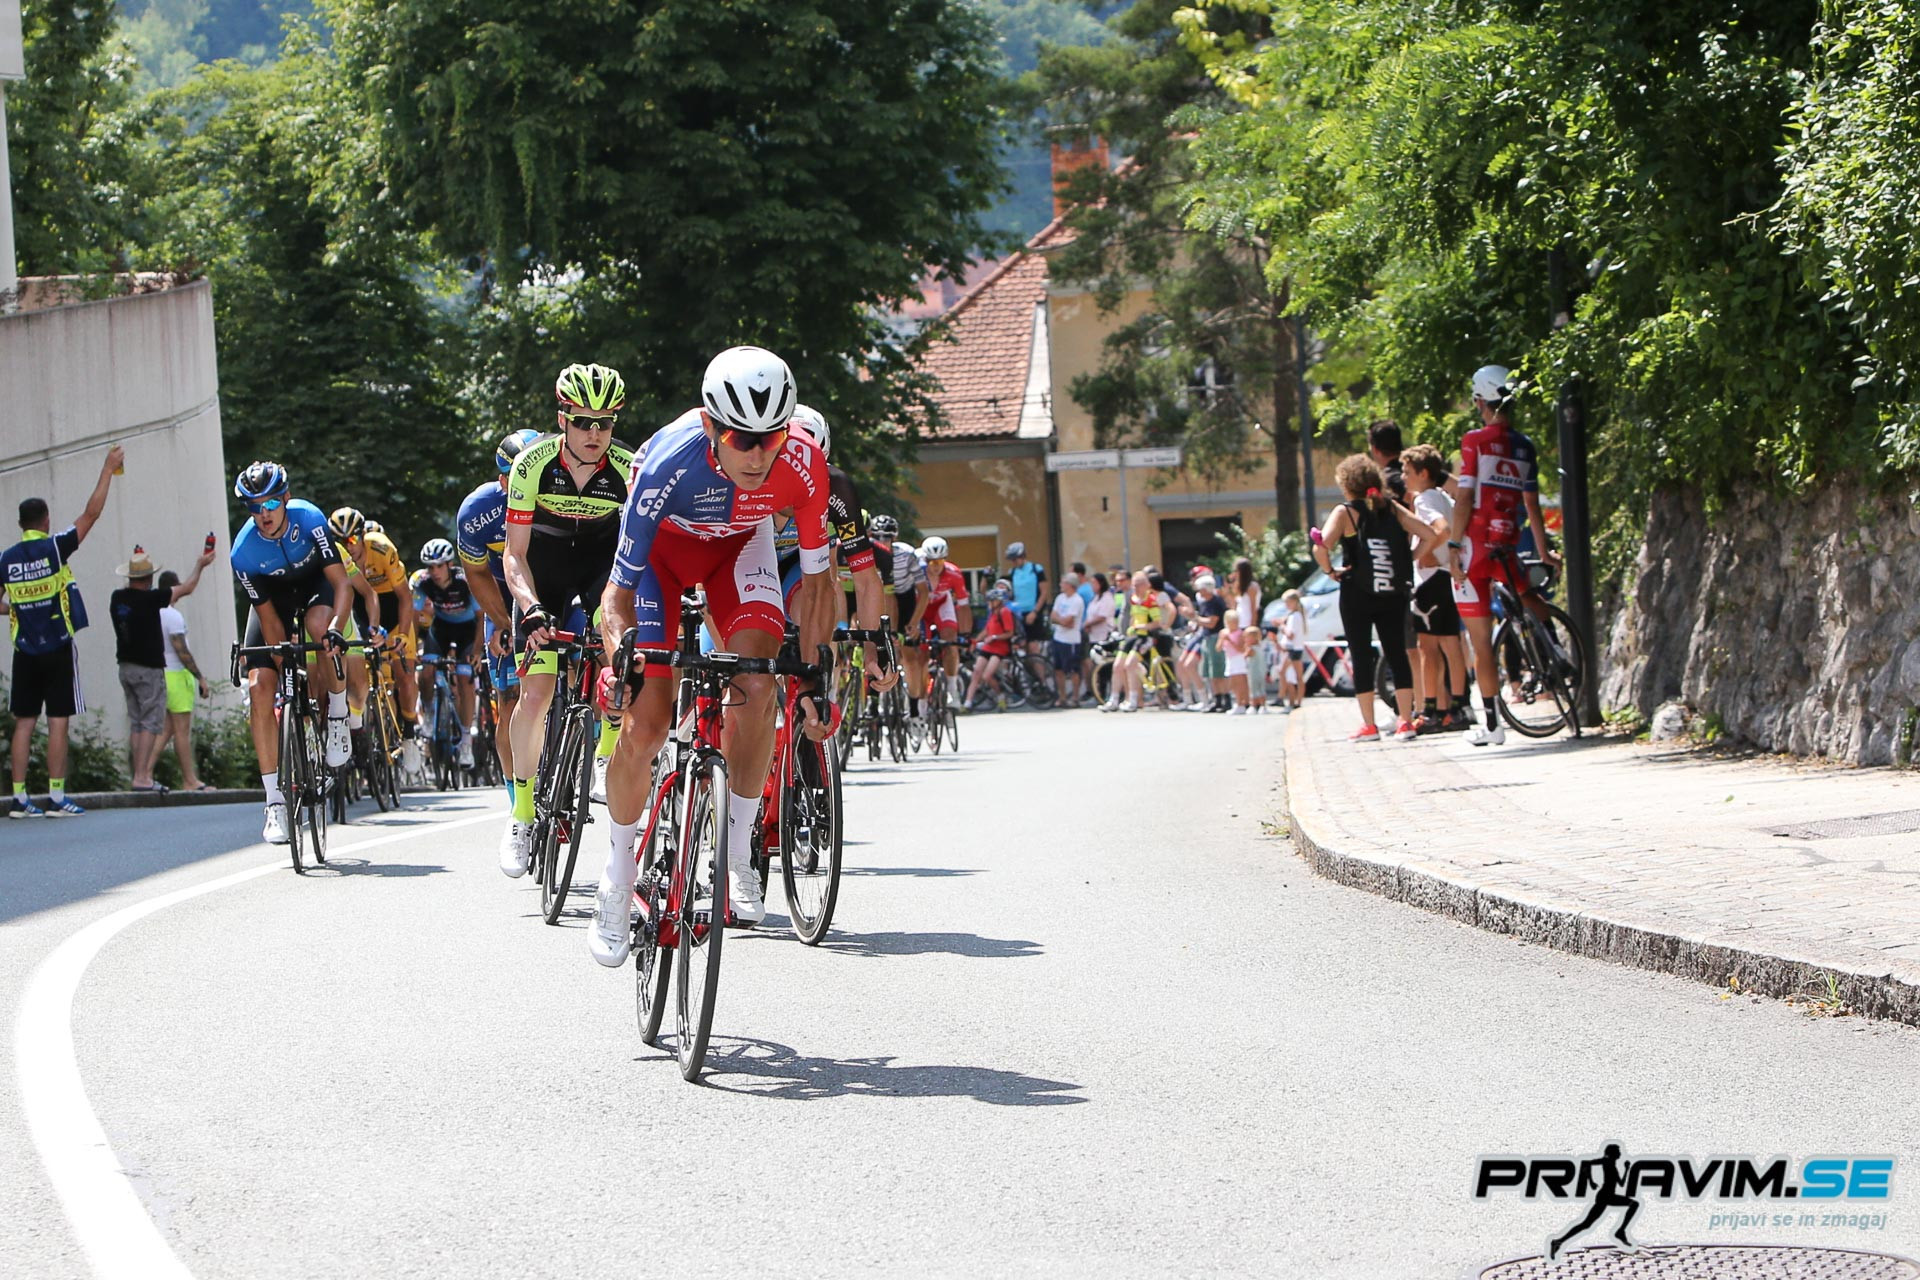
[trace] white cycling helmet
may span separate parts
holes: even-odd
[[[922,555],[929,560],[944,559],[948,556],[949,548],[945,539],[938,536],[929,536],[923,543],[920,549]]]
[[[451,542],[443,538],[434,538],[423,545],[420,554],[421,562],[425,565],[433,565],[452,564],[455,557],[455,550]]]
[[[1511,373],[1507,368],[1490,364],[1480,368],[1472,375],[1472,391],[1474,396],[1490,404],[1498,405],[1511,396],[1512,392],[1510,387]]]
[[[787,363],[771,352],[759,347],[739,346],[723,351],[709,363],[702,381],[702,398],[704,407],[716,426],[758,433],[770,432],[787,423],[793,417],[798,395]]]
[[[830,428],[822,413],[808,406],[796,404],[793,410],[790,426],[801,430],[815,443],[824,458],[830,453]]]

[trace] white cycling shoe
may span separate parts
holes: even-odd
[[[1497,716],[1489,717],[1490,725],[1476,723],[1468,730],[1467,741],[1471,746],[1500,745],[1504,743],[1506,736],[1505,727],[1498,721]]]
[[[607,802],[607,771],[610,757],[596,756],[593,762],[593,773],[589,800],[603,804]]]
[[[286,806],[284,802],[274,802],[266,805],[263,839],[267,844],[286,845],[290,842],[286,818]]]
[[[530,866],[532,850],[531,845],[534,824],[510,821],[499,845],[499,865],[502,872],[510,878],[519,878],[527,873]]]
[[[328,768],[336,768],[346,765],[351,758],[351,743],[347,716],[328,717],[325,738],[325,762]]]
[[[471,739],[463,737],[459,744],[457,758],[459,767],[466,768],[473,768],[474,762]]]
[[[602,966],[618,968],[628,957],[631,937],[631,916],[632,890],[602,885],[596,892],[596,908],[588,939],[591,955]]]
[[[765,908],[758,878],[749,854],[737,858],[729,857],[728,896],[730,910],[736,924],[750,927],[759,923],[765,918]]]

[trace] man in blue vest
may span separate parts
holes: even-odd
[[[102,514],[113,475],[124,463],[124,451],[117,445],[109,450],[93,491],[82,513],[66,531],[51,533],[49,506],[43,498],[27,498],[18,507],[22,540],[0,554],[0,591],[12,623],[13,655],[10,707],[17,720],[11,747],[13,797],[8,818],[77,817],[86,811],[64,795],[70,718],[83,709],[73,635],[85,624],[68,561]],[[41,809],[27,795],[28,757],[34,726],[44,710],[48,723],[49,807]]]
[[[1022,622],[1029,653],[1039,654],[1052,636],[1051,622],[1040,605],[1048,578],[1043,566],[1027,559],[1024,542],[1013,542],[1005,550],[1010,567],[1006,574],[1011,586],[1011,606]]]

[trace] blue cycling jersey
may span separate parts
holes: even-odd
[[[470,567],[476,568],[484,564],[503,588],[505,583],[503,561],[505,542],[506,489],[497,482],[490,481],[478,487],[464,499],[459,509],[456,522],[456,545],[461,560]]]
[[[286,523],[279,537],[268,538],[251,518],[234,539],[229,560],[236,577],[251,604],[260,605],[273,597],[311,586],[328,565],[340,563],[338,551],[329,531],[326,517],[315,505],[304,500],[291,500],[285,505]]]

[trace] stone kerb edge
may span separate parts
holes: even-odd
[[[1724,933],[1688,933],[1682,924],[1656,913],[1597,913],[1566,902],[1542,901],[1469,883],[1430,864],[1397,862],[1344,851],[1329,843],[1331,824],[1321,810],[1302,717],[1294,717],[1286,738],[1286,803],[1292,841],[1303,860],[1323,878],[1487,930],[1573,954],[1684,977],[1719,988],[1737,975],[1740,991],[1780,998],[1795,995],[1825,997],[1831,975],[1838,998],[1865,1016],[1920,1026],[1920,984],[1902,975],[1836,958],[1824,960],[1801,944],[1744,936],[1737,942]]]

